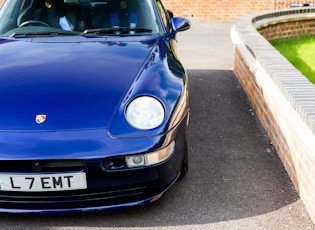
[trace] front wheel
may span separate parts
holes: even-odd
[[[188,145],[187,134],[185,134],[184,143],[184,156],[181,169],[179,179],[180,179],[184,178],[188,171]]]

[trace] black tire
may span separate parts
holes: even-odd
[[[184,140],[185,140],[184,143],[184,156],[183,160],[180,174],[179,179],[181,179],[185,177],[188,171],[188,144],[187,135],[186,133]]]

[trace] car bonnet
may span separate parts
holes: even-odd
[[[60,42],[38,42],[0,39],[0,51],[1,55],[0,68],[0,130],[31,131],[72,130],[102,128],[106,127],[113,113],[144,64],[147,57],[156,43],[156,39],[143,41],[126,41]]]

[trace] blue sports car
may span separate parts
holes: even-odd
[[[188,29],[190,25],[189,21],[180,17],[176,17],[162,5],[161,0],[5,0],[0,9],[0,188],[0,212],[23,213],[52,213],[103,210],[145,204],[157,200],[180,178],[186,174],[188,166],[187,145],[187,128],[189,121],[189,89],[187,75],[176,54],[176,33]]]

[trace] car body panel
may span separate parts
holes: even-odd
[[[67,43],[58,42],[52,43],[17,41],[0,44],[0,52],[2,56],[0,64],[1,77],[0,82],[0,108],[7,108],[1,113],[0,130],[63,130],[106,127],[112,113],[139,71],[154,46],[155,40],[151,41],[137,41],[125,43],[121,41],[117,44],[110,42],[89,42]],[[39,126],[34,121],[36,114],[47,114],[47,122]],[[121,71],[122,67],[129,71]],[[8,98],[4,96],[12,95]],[[36,68],[36,74],[33,73]]]

